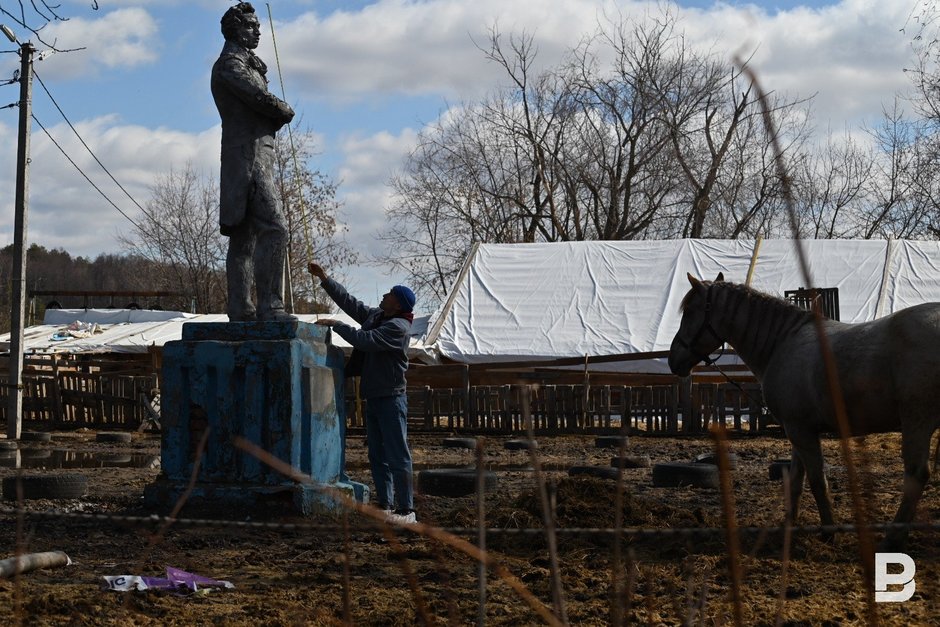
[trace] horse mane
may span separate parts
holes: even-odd
[[[702,281],[706,287],[714,287],[730,291],[742,298],[750,305],[762,306],[790,310],[791,314],[801,317],[805,317],[807,321],[813,317],[813,313],[779,297],[763,292],[742,284],[723,281]],[[690,290],[680,303],[680,311],[684,311],[694,292]]]

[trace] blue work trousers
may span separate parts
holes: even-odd
[[[401,395],[371,398],[367,399],[366,418],[368,456],[379,507],[383,509],[390,509],[405,510],[413,510],[413,480],[412,459],[407,440],[407,396]]]

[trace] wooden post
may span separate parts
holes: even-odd
[[[16,161],[16,175],[14,217],[13,267],[11,281],[12,294],[9,379],[7,383],[9,391],[6,431],[8,439],[15,440],[20,438],[22,427],[23,391],[22,375],[24,356],[24,331],[23,324],[25,316],[28,206],[29,194],[29,162],[32,101],[32,63],[34,47],[28,41],[20,46],[21,63],[20,80],[19,125]]]
[[[424,402],[424,422],[425,428],[431,428],[433,425],[433,418],[432,395],[430,386],[426,385],[423,390]]]
[[[621,386],[621,393],[620,411],[621,421],[621,433],[624,435],[629,435],[632,430],[632,389],[627,386]]]
[[[580,427],[583,429],[588,426],[589,398],[590,390],[589,369],[588,371],[589,359],[587,354],[584,355],[584,370],[583,387],[582,402],[581,423]]]
[[[691,401],[690,406],[688,432],[693,433],[700,433],[702,424],[702,417],[700,414],[702,384],[693,385],[690,378],[690,386],[691,390],[690,397]]]
[[[473,413],[471,406],[471,389],[469,365],[465,364],[462,373],[462,386],[463,388],[461,414],[463,427],[467,428],[471,426],[471,417]]]
[[[749,287],[751,283],[759,253],[760,248],[762,241],[762,235],[758,235],[756,239],[749,266],[748,272],[747,272],[745,285]]]
[[[498,427],[500,431],[508,432],[511,431],[510,425],[511,417],[510,403],[511,395],[511,385],[502,385],[499,389],[500,404],[499,419],[499,423]]]
[[[678,395],[677,393],[680,386],[672,385],[667,390],[669,408],[668,412],[669,430],[673,433],[678,433],[679,429],[678,424]]]

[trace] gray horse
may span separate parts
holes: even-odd
[[[688,274],[691,288],[682,301],[683,319],[670,349],[669,364],[673,373],[685,377],[723,343],[729,343],[761,382],[767,407],[782,424],[793,449],[790,473],[790,520],[795,520],[805,475],[818,508],[822,525],[834,524],[824,467],[819,433],[838,431],[813,314],[782,300],[724,280],[721,273],[714,282],[703,282]],[[929,475],[928,462],[931,436],[940,423],[940,304],[928,303],[906,309],[872,322],[851,324],[825,319],[824,327],[834,358],[844,398],[850,432],[852,436],[901,431],[904,478],[901,502],[894,522],[911,523]],[[907,529],[891,529],[882,547],[888,550],[899,550],[907,539]]]

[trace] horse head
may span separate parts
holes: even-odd
[[[691,288],[681,303],[682,315],[680,327],[671,345],[668,362],[672,373],[681,376],[688,376],[693,366],[703,361],[708,362],[709,355],[723,344],[724,340],[716,333],[711,323],[712,292],[711,292],[712,282],[703,282],[687,273]],[[723,273],[719,273],[714,282],[724,281]]]

